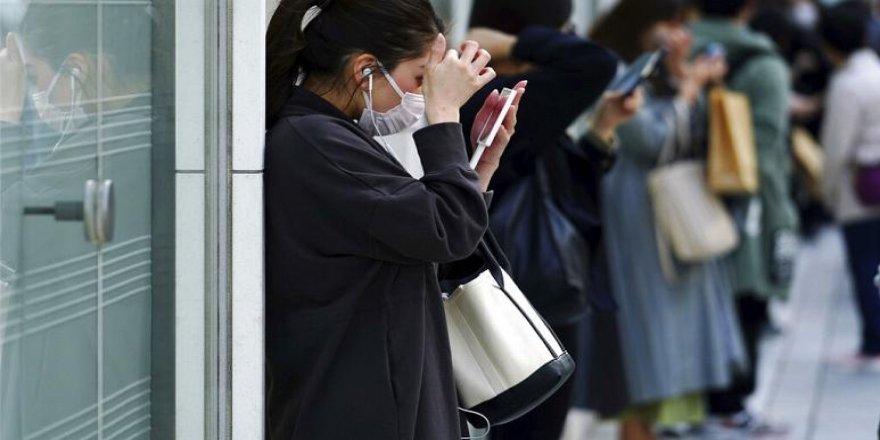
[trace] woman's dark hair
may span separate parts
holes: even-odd
[[[644,50],[642,43],[642,37],[656,23],[677,19],[684,20],[688,9],[688,0],[622,0],[608,14],[601,18],[591,32],[591,38],[598,43],[605,46],[614,51],[626,62],[633,62]]]
[[[819,27],[819,31],[822,38],[829,46],[847,56],[867,46],[867,35],[868,25],[871,15],[871,7],[863,1],[849,0],[834,6],[823,11]]]
[[[763,5],[754,17],[750,20],[749,27],[754,31],[765,34],[770,37],[776,45],[780,52],[790,64],[794,64],[794,59],[798,50],[802,48],[807,37],[807,31],[799,26],[793,21],[784,5],[773,3]]]
[[[543,26],[558,29],[565,25],[570,20],[572,13],[572,0],[474,0],[471,18],[470,27],[485,27],[516,35],[526,27],[531,26]]]
[[[282,0],[269,25],[266,40],[267,67],[266,71],[267,127],[273,126],[292,91],[300,67],[311,76],[337,86],[346,80],[344,69],[351,56],[361,52],[375,55],[388,70],[393,70],[400,62],[422,56],[428,46],[446,27],[428,0],[335,0],[327,1],[305,0]],[[304,34],[301,30],[302,20],[307,10],[316,4],[324,10],[307,28]]]
[[[738,16],[752,0],[697,0],[695,3],[701,13],[709,17],[732,18]]]

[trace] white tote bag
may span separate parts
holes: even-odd
[[[706,167],[703,160],[674,160],[677,154],[677,144],[689,147],[690,140],[688,136],[677,139],[670,139],[661,154],[658,167],[648,176],[648,187],[653,205],[660,260],[667,278],[675,280],[676,274],[670,251],[681,262],[692,263],[705,261],[721,256],[735,249],[739,242],[738,233],[732,218],[720,198],[710,191],[706,177]]]
[[[484,415],[492,425],[507,423],[535,408],[557,390],[574,371],[574,362],[548,325],[529,302],[508,274],[503,271],[486,244],[482,243],[480,249],[489,268],[471,281],[459,287],[445,299],[444,305],[452,354],[454,374],[460,401],[465,409]]]

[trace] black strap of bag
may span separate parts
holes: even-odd
[[[491,228],[504,252],[510,259],[510,273],[538,311],[550,322],[556,324],[569,323],[580,317],[587,309],[587,296],[590,278],[590,250],[579,230],[560,208],[553,197],[550,178],[545,168],[544,158],[537,158],[535,173],[521,178],[494,201],[491,213]]]

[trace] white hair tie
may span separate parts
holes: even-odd
[[[304,32],[307,28],[321,13],[323,11],[322,8],[316,5],[309,8],[306,12],[302,20],[301,27],[301,31]]]

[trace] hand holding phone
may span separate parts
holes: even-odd
[[[721,44],[716,42],[717,43],[711,43],[706,46],[704,53],[707,57],[713,58],[720,57],[726,57],[726,51],[725,47]]]
[[[609,88],[610,91],[622,93],[624,95],[631,95],[641,85],[657,71],[661,60],[666,56],[666,49],[661,49],[657,51],[644,54],[629,66],[625,72],[615,80]]]
[[[517,95],[516,89],[505,88],[501,92],[496,104],[484,121],[477,121],[482,124],[479,133],[476,139],[477,145],[470,164],[475,169],[487,147],[492,144],[500,129]]]

